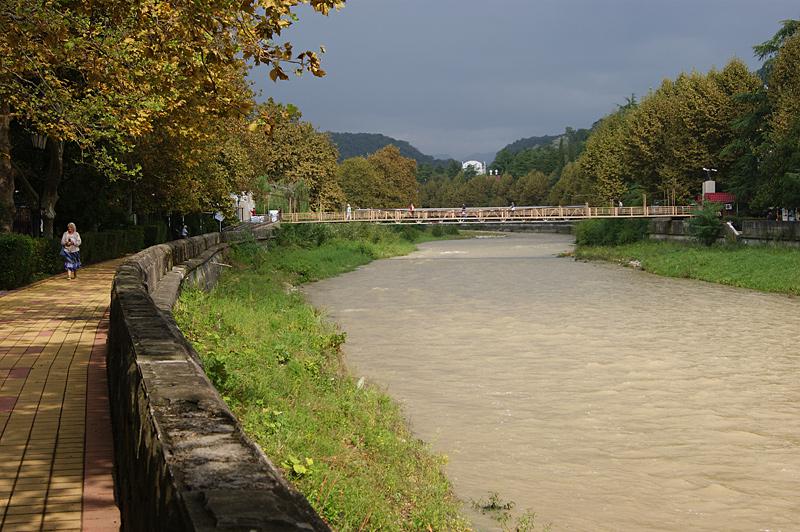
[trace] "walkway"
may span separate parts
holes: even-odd
[[[119,530],[119,514],[113,499],[112,458],[113,454],[105,368],[107,317],[112,279],[119,261],[111,261],[80,270],[77,280],[69,281],[62,275],[0,297],[0,483],[0,527],[3,531],[20,530]]]

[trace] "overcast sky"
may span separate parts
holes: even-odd
[[[479,153],[493,153],[518,138],[563,132],[565,126],[587,127],[620,104],[632,93],[642,95],[665,79],[686,71],[723,67],[733,56],[742,59],[754,69],[759,67],[751,46],[772,37],[783,19],[800,17],[798,0],[348,0],[344,9],[325,17],[301,9],[300,20],[284,34],[299,50],[327,47],[322,63],[329,75],[321,79],[309,75],[274,84],[266,76],[266,70],[256,69],[251,76],[263,99],[270,97],[299,106],[305,118],[324,131],[381,133],[408,141],[427,154],[447,154],[460,159]]]

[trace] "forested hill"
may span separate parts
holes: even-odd
[[[346,133],[328,132],[329,137],[339,150],[339,161],[354,157],[369,155],[390,144],[396,146],[404,157],[414,159],[420,164],[427,164],[435,166],[446,165],[448,161],[435,158],[423,153],[406,141],[396,139],[382,134],[364,133]]]
[[[508,152],[515,153],[531,148],[550,145],[557,141],[563,135],[546,135],[542,136],[536,136],[520,139],[505,146],[502,150],[507,150]]]

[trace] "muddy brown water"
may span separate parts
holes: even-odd
[[[347,332],[346,358],[353,372],[382,387],[403,404],[415,433],[449,458],[447,472],[458,496],[465,500],[485,498],[489,490],[537,513],[537,523],[553,522],[553,530],[800,531],[800,304],[797,299],[687,280],[663,278],[614,265],[578,262],[555,255],[571,247],[569,236],[516,234],[505,237],[428,243],[409,256],[375,262],[353,272],[306,287],[310,298]],[[492,530],[491,521],[471,514],[477,529]]]

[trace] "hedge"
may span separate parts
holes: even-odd
[[[0,234],[0,289],[4,290],[11,289],[26,285],[37,277],[55,274],[64,270],[64,263],[59,254],[61,248],[60,239],[36,238],[18,234]],[[113,259],[165,241],[167,235],[166,226],[161,225],[134,226],[128,229],[97,232],[87,232],[81,233],[82,242],[80,247],[82,264],[88,264]]]
[[[605,219],[599,218],[580,222],[576,225],[575,230],[576,243],[580,245],[597,246],[611,246],[631,243],[648,238],[649,220],[645,218],[633,219]]]
[[[34,266],[37,261],[37,248],[34,243],[34,239],[24,235],[12,234],[1,234],[0,239],[0,289],[14,288],[29,283],[33,275]]]
[[[82,243],[80,247],[81,251],[81,260],[85,263],[93,263],[108,260],[143,249],[145,240],[144,235],[145,231],[141,225],[127,229],[98,232],[88,232],[81,234]]]

